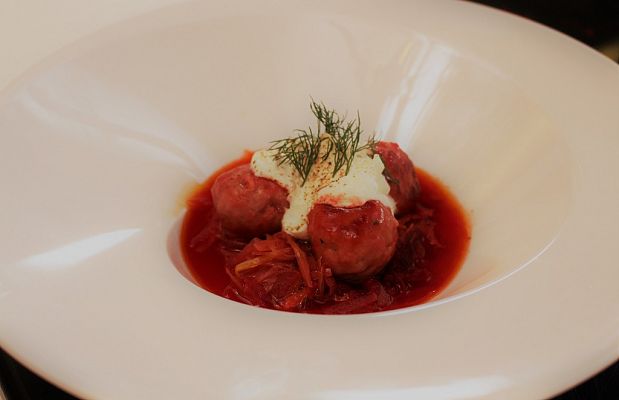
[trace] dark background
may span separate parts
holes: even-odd
[[[619,0],[480,0],[474,2],[505,10],[542,23],[575,38],[580,41],[585,43],[592,47],[601,48],[613,43],[618,44],[619,40]]]
[[[475,2],[502,9],[542,23],[573,37],[599,50],[619,63],[619,0],[480,0]],[[8,400],[75,400],[75,398],[54,387],[32,373],[0,349],[0,386],[4,391]],[[619,361],[588,381],[558,396],[553,400],[619,400]]]

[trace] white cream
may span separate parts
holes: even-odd
[[[396,209],[394,200],[389,195],[390,187],[383,175],[384,165],[378,155],[371,156],[366,152],[357,153],[351,166],[349,173],[345,175],[345,166],[332,177],[333,153],[328,159],[321,161],[320,155],[317,162],[313,167],[305,184],[301,186],[302,180],[296,170],[288,164],[280,165],[273,158],[274,152],[267,150],[261,150],[254,153],[251,163],[251,168],[256,175],[274,180],[279,183],[288,190],[290,206],[284,215],[282,222],[283,230],[296,238],[307,239],[308,214],[315,204],[329,204],[335,206],[350,207],[359,206],[370,200],[376,200],[388,207],[395,213]]]
[[[254,153],[251,160],[251,168],[256,176],[272,179],[284,187],[291,193],[296,189],[299,180],[299,176],[295,169],[290,164],[284,164],[280,165],[274,158],[275,152],[268,150],[259,150]]]

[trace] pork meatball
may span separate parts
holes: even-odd
[[[248,165],[243,165],[221,174],[214,183],[211,190],[214,207],[224,230],[228,233],[245,238],[252,238],[279,231],[281,227],[281,222],[285,211],[289,206],[287,190],[274,181],[256,176]]]
[[[378,201],[368,201],[361,206],[349,208],[342,208],[324,204],[318,204],[313,207],[308,216],[309,221],[308,232],[313,250],[316,256],[320,258],[325,265],[331,268],[334,275],[349,280],[361,280],[380,272],[393,255],[396,247],[398,223],[390,209]]]
[[[387,142],[382,141],[376,144],[376,151],[379,155],[385,166],[385,170],[383,174],[390,186],[390,190],[389,195],[395,200],[398,214],[402,214],[412,211],[417,197],[420,191],[420,186],[415,171],[413,163],[406,153],[401,149],[397,143]]]

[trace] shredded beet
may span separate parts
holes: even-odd
[[[297,240],[283,232],[261,238],[255,238],[240,249],[238,239],[224,235],[216,220],[216,216],[212,214],[204,229],[190,242],[196,252],[203,252],[206,244],[219,246],[225,254],[225,268],[231,282],[224,292],[225,297],[263,307],[289,311],[310,311],[331,314],[345,314],[378,311],[388,308],[395,298],[404,294],[420,280],[425,279],[424,273],[416,267],[424,261],[425,255],[430,249],[441,247],[434,234],[434,224],[432,220],[432,211],[419,206],[416,211],[399,219],[399,237],[396,253],[381,275],[358,284],[336,281],[323,261],[315,259],[309,242]]]

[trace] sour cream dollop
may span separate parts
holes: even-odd
[[[282,230],[298,239],[308,239],[308,215],[314,204],[327,204],[339,207],[351,207],[360,206],[370,200],[379,201],[391,209],[395,215],[396,209],[395,201],[389,195],[390,187],[383,174],[385,167],[378,154],[371,155],[369,151],[363,151],[356,154],[351,165],[350,172],[346,174],[346,167],[341,168],[333,177],[333,155],[322,161],[323,148],[317,162],[313,166],[306,182],[302,186],[302,179],[298,173],[291,165],[285,164],[280,165],[275,159],[275,152],[270,150],[261,150],[254,153],[251,162],[252,171],[257,176],[274,180],[287,189],[289,194],[288,199],[290,206],[286,211],[282,220]]]

